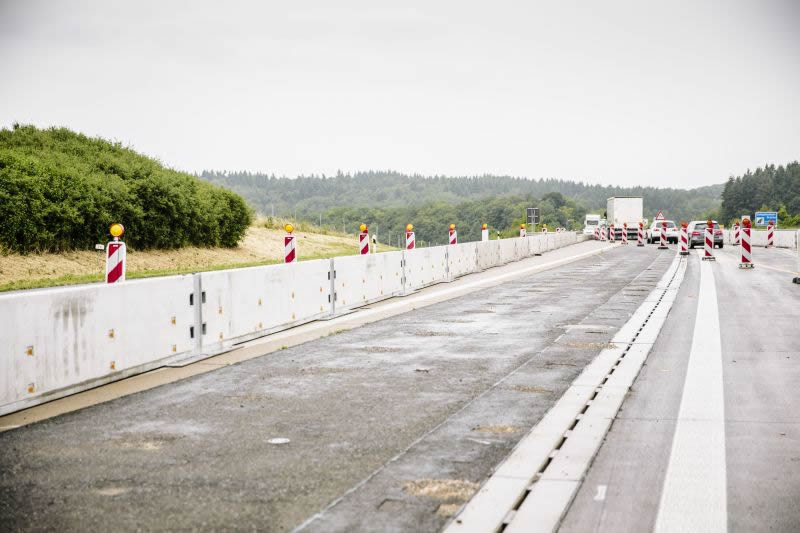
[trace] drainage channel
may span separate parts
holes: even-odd
[[[445,533],[460,532],[485,532],[555,531],[580,485],[587,469],[603,440],[660,331],[677,294],[685,272],[686,260],[677,255],[655,288],[611,341],[612,347],[605,349],[588,365],[559,400],[513,451],[445,529]]]

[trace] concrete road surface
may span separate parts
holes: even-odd
[[[620,247],[608,253],[506,283],[365,326],[0,434],[0,530],[241,530],[288,531],[299,527],[311,531],[437,531],[518,441],[542,417],[588,361],[597,354],[655,284],[672,259],[672,252]]]
[[[698,254],[692,255],[679,296],[647,361],[619,413],[560,528],[562,532],[611,531],[800,531],[800,327],[800,286],[791,283],[796,255],[784,249],[754,249],[754,270],[739,270],[735,246],[715,251],[717,260],[703,269]],[[703,315],[697,312],[702,292],[715,289],[716,299]],[[696,350],[697,343],[709,341],[720,348]],[[693,383],[689,372],[704,372],[702,381]],[[705,416],[692,415],[700,410]]]

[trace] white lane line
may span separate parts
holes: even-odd
[[[723,532],[727,529],[726,463],[721,343],[717,297],[712,262],[698,260],[701,274],[697,313],[685,382],[655,528],[656,532],[690,531]]]

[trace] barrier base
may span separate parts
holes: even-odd
[[[716,258],[712,256],[710,257],[703,257],[702,260],[706,260],[715,261],[716,259]]]
[[[646,246],[642,243],[639,243],[638,242],[637,247],[643,247]]]
[[[663,250],[665,250],[670,249],[666,246],[660,246],[656,249]]]
[[[750,269],[754,268],[754,265],[751,263],[741,263],[738,265],[740,269]]]
[[[797,277],[793,278],[793,283],[798,284],[800,284],[800,277]]]
[[[689,252],[687,251],[681,251],[680,254],[681,255],[685,256],[689,255]]]

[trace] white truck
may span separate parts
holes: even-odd
[[[614,225],[616,238],[620,240],[624,225],[627,223],[627,233],[629,241],[637,238],[639,222],[643,221],[643,197],[612,197],[607,199],[607,225]]]
[[[594,235],[595,229],[600,225],[601,215],[591,214],[586,214],[585,219],[583,233],[585,235]]]

